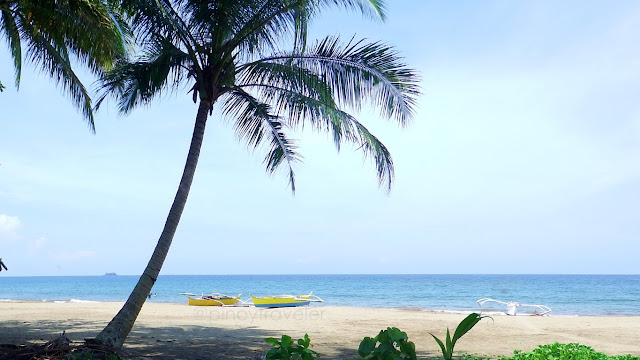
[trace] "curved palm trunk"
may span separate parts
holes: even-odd
[[[100,343],[117,347],[121,347],[131,330],[143,305],[155,282],[161,269],[171,244],[186,203],[195,172],[203,139],[210,103],[206,101],[200,101],[190,147],[182,177],[173,203],[168,215],[165,225],[152,256],[138,282],[121,310],[97,336],[95,340]]]

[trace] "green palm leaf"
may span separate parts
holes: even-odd
[[[113,70],[104,75],[101,81],[103,92],[96,104],[96,110],[100,107],[105,98],[110,95],[117,96],[120,111],[125,114],[129,113],[138,106],[142,104],[147,104],[165,91],[172,91],[186,78],[191,58],[175,46],[169,39],[157,37],[147,43],[146,54],[136,62],[121,61],[117,63]]]
[[[95,131],[94,119],[90,95],[80,80],[71,67],[69,56],[65,47],[56,45],[51,43],[38,32],[30,26],[24,26],[29,32],[26,32],[29,45],[27,53],[31,61],[37,64],[40,64],[43,69],[49,73],[50,77],[54,79],[63,86],[65,90],[70,96],[75,105],[80,108],[91,130]]]
[[[361,42],[349,43],[341,46],[339,38],[327,37],[307,52],[283,54],[266,58],[260,61],[275,62],[284,62],[291,61],[299,67],[308,69],[325,79],[332,90],[339,103],[359,110],[363,99],[369,99],[373,104],[380,107],[381,115],[387,118],[395,118],[404,126],[413,115],[415,99],[419,93],[417,75],[400,62],[396,52],[390,47],[377,43],[365,44]]]
[[[14,64],[15,74],[15,83],[17,88],[19,88],[20,80],[21,77],[22,57],[21,45],[19,29],[14,16],[10,11],[3,9],[1,11],[2,17],[0,27],[0,32],[4,34],[7,39]]]
[[[91,130],[95,130],[90,95],[71,66],[72,59],[78,61],[95,73],[99,73],[112,67],[115,61],[124,56],[129,34],[129,27],[123,20],[114,0],[6,0],[0,2],[0,32],[6,38],[14,64],[16,87],[19,87],[22,69],[22,46],[26,47],[27,59],[33,62],[52,77],[71,98],[73,102],[81,111]]]
[[[301,160],[301,156],[296,151],[297,147],[293,141],[288,139],[284,131],[284,126],[279,117],[271,114],[269,105],[259,101],[244,91],[236,90],[229,94],[229,99],[225,101],[224,111],[227,116],[236,118],[235,126],[236,134],[247,142],[247,144],[255,149],[262,144],[264,139],[269,139],[268,150],[264,160],[268,173],[273,174],[281,164],[286,163],[288,167],[288,174],[289,182],[292,192],[295,192],[295,176],[293,170],[293,163]]]

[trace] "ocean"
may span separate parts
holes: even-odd
[[[311,306],[341,306],[375,308],[409,308],[435,311],[470,312],[479,310],[476,300],[487,297],[503,301],[516,301],[521,303],[546,305],[553,310],[550,315],[613,316],[640,315],[640,275],[219,275],[160,275],[152,291],[156,295],[147,301],[154,302],[186,303],[186,298],[180,292],[205,293],[218,292],[230,295],[244,294],[243,299],[249,298],[249,293],[258,296],[285,294],[305,294],[312,291],[326,302]],[[3,273],[0,277],[0,301],[63,301],[67,302],[100,301],[125,301],[139,276],[80,276],[6,277]],[[506,309],[504,305],[487,305],[486,308],[502,311]],[[519,313],[527,312],[527,308],[521,307]]]

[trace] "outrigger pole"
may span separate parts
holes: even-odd
[[[3,268],[8,271],[8,269],[4,263],[2,262],[2,258],[0,258],[0,270],[1,272]]]

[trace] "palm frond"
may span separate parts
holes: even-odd
[[[293,13],[298,10],[307,3],[307,0],[283,0],[281,1],[269,1],[257,2],[252,6],[247,6],[246,10],[246,21],[234,32],[234,36],[229,41],[225,43],[223,50],[226,55],[236,51],[247,58],[256,55],[265,53],[265,51],[274,51],[278,46],[278,41],[294,30],[296,21]]]
[[[30,24],[21,24],[25,29],[24,35],[28,38],[28,48],[27,53],[30,60],[35,63],[40,65],[43,71],[48,72],[50,77],[56,80],[70,96],[75,105],[80,109],[91,131],[95,132],[94,118],[91,103],[91,98],[88,92],[80,80],[71,67],[69,56],[66,47],[52,43],[39,32],[32,28]]]
[[[291,61],[297,66],[308,69],[324,78],[331,88],[335,98],[339,104],[349,106],[357,110],[361,107],[362,99],[367,99],[380,108],[381,115],[387,118],[395,118],[404,126],[413,115],[416,97],[419,93],[418,78],[414,71],[408,68],[402,63],[396,51],[392,48],[379,43],[350,42],[342,46],[338,38],[328,37],[317,43],[314,47],[303,53],[287,53],[263,59],[261,61],[283,63]]]
[[[365,157],[372,157],[376,167],[379,185],[386,187],[387,191],[391,191],[392,184],[394,177],[394,164],[390,153],[386,146],[363,125],[354,119],[352,120],[358,134],[358,141],[360,148],[363,152]]]
[[[300,52],[305,51],[306,47],[308,31],[308,27],[310,19],[310,8],[301,6],[293,9],[293,15],[295,31],[294,42],[294,50]]]
[[[378,17],[382,20],[386,20],[386,5],[384,0],[356,0],[356,5],[363,13],[372,17],[373,18]]]
[[[13,60],[15,72],[15,82],[16,88],[19,88],[21,75],[22,61],[22,56],[20,34],[14,15],[9,10],[2,9],[0,13],[2,20],[0,23],[0,33],[3,33],[9,45],[11,56]]]
[[[128,23],[131,24],[132,30],[136,34],[136,38],[143,42],[147,41],[151,37],[158,35],[165,35],[170,34],[175,30],[173,21],[170,16],[171,15],[163,5],[162,0],[117,0],[118,6],[125,14],[128,19]]]
[[[374,19],[379,18],[377,19],[386,20],[386,7],[385,0],[318,0],[319,5],[327,7],[333,7],[333,6],[347,10],[359,10],[364,15]]]
[[[285,161],[288,168],[288,178],[291,189],[295,194],[295,176],[293,168],[293,163],[300,161],[301,157],[294,142],[287,137],[284,131],[284,125],[280,118],[272,114],[269,105],[261,102],[243,90],[235,90],[227,94],[223,110],[226,116],[236,118],[234,127],[239,138],[245,141],[254,149],[263,143],[265,139],[269,140],[267,153],[264,160],[268,174],[273,174]]]
[[[333,136],[335,146],[339,150],[344,137],[351,137],[352,129],[350,120],[351,116],[340,110],[335,102],[330,88],[326,83],[323,78],[306,69],[295,66],[291,62],[279,63],[257,61],[240,67],[238,74],[238,87],[257,91],[261,99],[269,99],[277,115],[286,116],[289,124],[295,127],[299,125],[304,126],[305,120],[310,121],[315,130],[330,132]]]
[[[245,20],[240,28],[235,29],[233,38],[226,43],[226,52],[237,48],[241,54],[253,56],[264,54],[268,51],[277,51],[280,40],[293,33],[294,50],[300,52],[306,49],[308,26],[310,22],[323,8],[334,7],[349,9],[357,9],[368,15],[384,17],[384,7],[380,5],[382,0],[283,0],[279,1],[242,1],[244,7],[243,11]]]
[[[226,41],[228,41],[252,13],[251,7],[255,7],[256,1],[220,0],[214,2],[202,1],[187,1],[179,0],[175,2],[192,33],[200,39],[201,44],[209,46],[212,48],[218,48]]]
[[[353,128],[350,115],[338,109],[332,101],[328,102],[323,101],[286,88],[271,85],[257,84],[252,84],[241,87],[256,91],[260,98],[267,99],[272,106],[276,115],[281,117],[290,125],[294,127],[299,125],[303,127],[305,122],[309,121],[314,129],[319,132],[329,132],[332,136],[337,150],[340,150],[342,144],[345,140],[350,141],[354,140]]]
[[[322,101],[328,103],[333,104],[333,99],[331,89],[327,84],[322,77],[306,69],[294,65],[290,62],[281,63],[273,62],[258,61],[239,66],[236,72],[236,83],[240,86],[245,86],[249,84],[264,85],[282,87]]]
[[[102,1],[70,0],[64,1],[44,0],[42,1],[20,1],[17,9],[24,18],[24,22],[30,25],[52,44],[58,47],[64,46],[70,54],[76,55],[79,60],[95,72],[112,66],[114,61],[125,54],[125,43],[129,35],[128,27],[122,19],[118,9],[108,2]]]
[[[138,61],[131,62],[127,60],[122,60],[110,71],[104,74],[100,81],[100,87],[103,91],[96,104],[97,110],[108,95],[113,95],[118,100],[119,110],[125,115],[141,104],[146,104],[166,90],[174,90],[188,75],[187,69],[192,59],[185,53],[176,47],[170,39],[157,38],[147,43],[146,54]]]
[[[71,56],[94,72],[98,73],[111,67],[116,60],[125,56],[125,48],[129,39],[129,30],[113,0],[51,0],[29,1],[14,0],[0,2],[0,32],[6,37],[14,64],[16,75],[16,86],[19,87],[22,64],[22,46],[25,45],[27,59],[35,63],[69,94],[73,102],[81,111],[91,130],[95,131],[94,120],[90,95],[71,66]]]
[[[351,115],[339,109],[332,104],[327,104],[320,101],[290,90],[266,85],[259,86],[249,86],[249,88],[257,87],[260,98],[268,99],[275,106],[271,107],[267,104],[261,104],[266,114],[274,113],[273,117],[284,119],[278,123],[286,122],[295,124],[300,123],[304,120],[311,122],[315,130],[328,132],[332,134],[336,147],[339,151],[342,143],[347,142],[353,143],[362,151],[365,158],[371,157],[375,164],[379,185],[390,191],[394,177],[394,167],[391,155],[386,146],[363,125]],[[258,127],[256,123],[247,124],[238,113],[235,114],[243,126],[236,125],[236,129],[240,129],[243,137],[247,138],[250,145],[257,146],[264,136],[263,129]],[[232,104],[232,108],[238,105]]]

